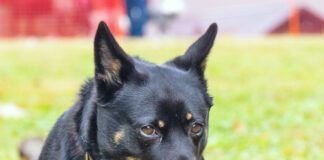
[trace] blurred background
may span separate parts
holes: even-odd
[[[209,58],[206,74],[210,92],[214,97],[214,105],[211,111],[209,140],[205,153],[206,159],[277,159],[304,159],[319,160],[324,159],[324,56],[324,0],[318,0],[159,0],[0,0],[0,159],[16,160],[20,159],[18,148],[24,140],[33,137],[45,137],[57,119],[75,101],[80,86],[86,78],[93,76],[93,39],[98,23],[102,20],[106,22],[124,49],[131,54],[156,63],[161,63],[184,52],[189,45],[213,22],[218,22],[219,32],[215,46]]]
[[[126,35],[136,36],[151,35],[193,35],[201,33],[206,27],[211,22],[217,21],[221,28],[220,32],[231,35],[263,35],[289,33],[306,33],[319,34],[323,32],[324,23],[323,20],[324,12],[323,8],[324,4],[324,0],[229,0],[225,1],[209,0],[200,1],[192,0],[22,0],[0,0],[0,16],[2,23],[0,27],[0,37],[70,37],[91,36],[97,27],[98,21],[103,20],[107,22],[115,35],[125,36]]]

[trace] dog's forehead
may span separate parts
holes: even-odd
[[[127,98],[132,97],[132,106],[128,106],[134,109],[131,115],[136,117],[141,116],[146,121],[148,117],[145,116],[150,114],[149,118],[155,119],[157,115],[169,114],[174,113],[183,113],[185,116],[188,112],[194,116],[199,116],[203,118],[207,109],[206,104],[204,100],[203,94],[199,88],[199,82],[198,78],[191,74],[185,71],[167,66],[162,65],[162,66],[151,64],[146,64],[138,67],[137,69],[148,76],[148,78],[145,85],[137,86],[132,86],[135,88],[130,88],[128,93],[133,95],[128,95]]]
[[[198,76],[190,72],[179,69],[178,68],[166,65],[157,65],[149,63],[143,62],[137,63],[136,68],[141,72],[147,75],[147,80],[144,86],[141,86],[144,91],[141,93],[147,93],[152,96],[153,96],[160,100],[170,99],[171,98],[176,100],[185,101],[194,101],[191,103],[198,103],[204,101],[202,90],[202,84]]]
[[[149,78],[149,83],[159,83],[160,85],[167,84],[170,86],[180,85],[185,83],[188,85],[194,85],[195,83],[199,83],[197,77],[194,76],[187,71],[182,70],[175,67],[164,64],[160,65],[158,65],[144,61],[141,61],[137,60],[135,66],[138,71],[143,73],[147,75]]]
[[[145,73],[146,74],[148,75],[147,86],[148,88],[153,89],[158,93],[163,95],[159,95],[161,96],[170,97],[183,96],[190,96],[191,93],[199,91],[198,88],[200,82],[199,81],[196,76],[194,76],[191,74],[185,71],[171,67],[162,65],[163,66],[159,66],[157,65],[148,68]]]

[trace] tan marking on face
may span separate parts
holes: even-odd
[[[192,114],[191,113],[187,113],[186,115],[186,119],[189,120],[193,119],[192,118]]]
[[[119,130],[121,131],[117,131],[114,136],[114,140],[115,144],[117,144],[118,145],[124,136],[124,130]]]
[[[162,128],[165,126],[165,122],[161,120],[158,121],[158,125],[161,129]]]
[[[125,159],[130,160],[140,160],[138,158],[132,157],[128,157]]]

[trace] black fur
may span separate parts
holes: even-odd
[[[117,43],[105,23],[101,22],[97,31],[94,44],[95,73],[94,78],[87,80],[80,92],[78,101],[60,117],[48,136],[40,156],[40,160],[84,160],[86,152],[95,160],[123,160],[130,159],[153,160],[203,160],[202,154],[207,142],[208,122],[208,116],[212,101],[207,92],[207,87],[204,75],[206,59],[213,45],[217,30],[217,24],[212,24],[204,35],[191,45],[185,54],[161,65],[156,65],[128,56]],[[143,126],[149,125],[154,128],[156,132],[150,136],[143,134]],[[198,124],[204,125],[203,129],[197,134],[190,130]]]

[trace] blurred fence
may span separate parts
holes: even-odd
[[[124,6],[123,1],[119,0],[0,0],[0,17],[1,21],[0,30],[0,37],[34,36],[83,36],[93,32],[99,20],[105,20],[116,35],[124,34],[125,31],[122,25],[122,20],[125,16]]]
[[[0,0],[0,37],[18,37],[33,36],[40,37],[49,36],[62,37],[84,36],[93,35],[99,21],[104,20],[108,24],[114,35],[125,35],[132,26],[134,21],[129,21],[127,15],[132,19],[144,14],[138,6],[131,9],[125,3],[145,1],[148,9],[147,13],[149,18],[149,23],[143,22],[142,26],[146,35],[166,34],[179,35],[185,35],[200,34],[211,22],[217,22],[220,28],[220,32],[233,35],[258,35],[290,33],[298,35],[299,33],[324,34],[324,11],[322,7],[324,4],[324,0],[228,0],[224,1],[210,0],[196,1],[198,0],[90,0]]]

